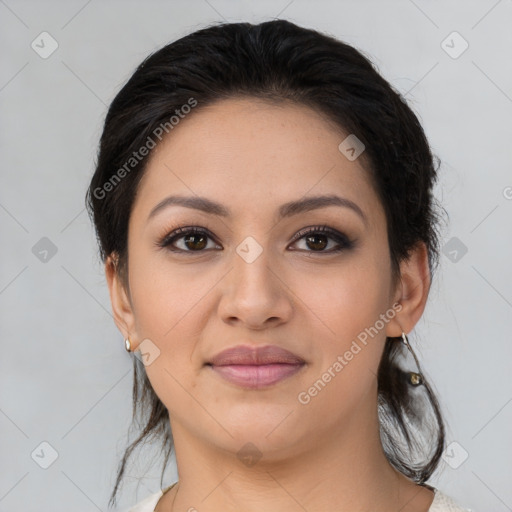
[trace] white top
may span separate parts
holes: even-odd
[[[429,486],[429,487],[434,493],[434,499],[428,511],[429,512],[472,512],[471,509],[461,507],[450,497],[444,494],[436,488]],[[167,490],[169,490],[174,484],[149,496],[135,505],[134,507],[130,508],[128,512],[153,512],[159,500]]]

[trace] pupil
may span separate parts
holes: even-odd
[[[309,247],[315,249],[322,249],[326,247],[327,243],[325,242],[325,238],[327,238],[323,235],[311,235],[307,237],[307,242]],[[318,239],[323,239],[323,241],[318,242]],[[310,246],[311,242],[313,246],[313,247]]]

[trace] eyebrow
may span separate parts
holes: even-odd
[[[357,204],[350,200],[336,195],[319,195],[304,198],[299,200],[288,202],[280,206],[278,212],[278,216],[279,220],[298,214],[330,206],[335,206],[349,208],[359,215],[366,225],[368,225],[368,219],[362,210]],[[148,221],[158,213],[167,208],[175,205],[198,210],[214,215],[222,217],[231,217],[231,211],[221,204],[204,197],[196,196],[179,196],[173,195],[167,197],[158,203],[151,211],[148,217]]]

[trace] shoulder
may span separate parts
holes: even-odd
[[[154,512],[155,509],[161,497],[174,486],[178,482],[176,482],[171,485],[148,496],[144,499],[129,509],[127,512]]]
[[[148,496],[144,499],[129,509],[127,512],[153,512],[159,500],[163,494],[162,490]]]
[[[434,499],[428,511],[429,512],[474,512],[470,509],[461,507],[451,497],[437,489],[430,487],[434,492]],[[173,486],[164,489],[150,495],[129,509],[128,512],[153,512],[158,502],[165,492]]]
[[[437,489],[433,488],[435,494],[434,499],[428,511],[429,512],[472,512],[472,509],[464,508],[458,504],[449,496]]]

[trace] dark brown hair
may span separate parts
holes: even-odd
[[[134,162],[130,160],[164,126],[171,130],[170,119],[193,100],[197,105],[189,115],[220,100],[243,96],[273,101],[290,101],[311,107],[322,114],[347,134],[355,134],[366,147],[361,157],[385,210],[392,276],[399,279],[399,264],[419,242],[426,244],[431,278],[439,257],[438,226],[440,219],[432,193],[440,161],[432,154],[420,122],[402,96],[377,71],[369,59],[353,47],[325,34],[298,26],[285,20],[274,20],[255,25],[247,23],[222,23],[203,28],[164,47],[149,56],[141,63],[110,105],[101,138],[96,168],[87,193],[86,204],[95,226],[102,260],[113,254],[117,257],[117,270],[126,282],[128,222],[138,185],[143,174],[148,155]],[[438,402],[424,374],[424,385],[416,387],[409,385],[408,374],[398,362],[406,353],[396,338],[387,338],[378,373],[378,402],[381,440],[386,457],[395,468],[418,483],[424,483],[436,469],[444,448],[445,432]],[[153,436],[161,440],[165,455],[162,478],[173,446],[167,409],[154,392],[141,362],[134,356],[133,421],[140,412],[144,426],[139,435],[127,448],[119,468],[110,503],[114,503],[127,461],[136,447]]]

